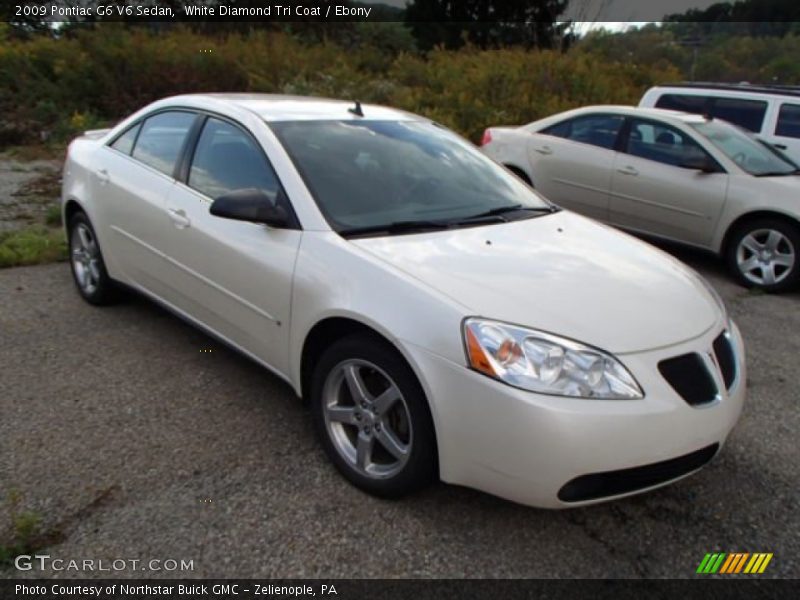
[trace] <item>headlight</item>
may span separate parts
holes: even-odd
[[[516,387],[539,393],[584,398],[611,399],[634,399],[643,398],[643,392],[631,374],[616,358],[598,349],[547,333],[483,319],[469,318],[464,323],[464,337],[469,366],[489,376]]]

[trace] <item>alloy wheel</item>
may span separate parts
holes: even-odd
[[[99,249],[91,229],[83,223],[78,223],[73,230],[70,242],[71,259],[76,280],[82,291],[88,295],[94,294],[100,284],[100,254]]]
[[[736,251],[736,263],[741,274],[749,281],[757,285],[770,286],[783,282],[792,272],[796,259],[796,250],[790,239],[782,233],[774,229],[759,229],[750,232],[741,239]]]
[[[349,466],[361,475],[375,479],[384,479],[393,477],[405,467],[411,453],[413,434],[408,406],[399,387],[386,372],[370,362],[360,359],[349,359],[340,363],[330,371],[325,382],[322,395],[324,420],[327,432],[336,450]]]

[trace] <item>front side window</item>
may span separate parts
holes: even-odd
[[[624,120],[623,115],[586,115],[564,121],[545,129],[540,133],[596,146],[607,149],[613,149]]]
[[[641,120],[632,120],[627,143],[627,153],[642,158],[669,165],[678,167],[685,163],[688,159],[707,154],[697,143],[688,136],[674,127],[653,121]]]
[[[130,155],[137,135],[141,126],[141,122],[128,129],[111,144],[111,147],[127,155]]]
[[[775,131],[775,135],[785,137],[800,139],[800,105],[792,104],[782,104],[780,109]]]
[[[499,222],[512,216],[499,216],[507,211],[549,212],[550,206],[525,184],[455,134],[432,123],[413,121],[331,121],[272,122],[270,126],[281,141],[332,227],[342,233],[363,228],[387,227],[420,221],[445,226],[492,211],[490,217]]]
[[[196,117],[194,113],[178,111],[170,111],[157,114],[145,120],[133,149],[133,157],[171,177],[189,131]]]
[[[786,157],[767,144],[759,140],[754,136],[730,124],[719,121],[707,121],[700,123],[692,123],[691,126],[707,139],[744,170],[755,176],[770,176],[789,175],[797,172],[797,167]]]
[[[197,144],[189,173],[188,185],[213,199],[237,190],[253,188],[263,191],[275,201],[279,185],[276,175],[261,150],[250,136],[239,128],[227,122],[214,118],[209,118],[206,122]]]

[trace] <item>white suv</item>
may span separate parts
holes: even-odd
[[[654,107],[708,115],[736,124],[754,133],[786,154],[796,163],[800,163],[800,86],[759,86],[747,84],[682,83],[653,87],[646,92],[638,105],[644,107]]]

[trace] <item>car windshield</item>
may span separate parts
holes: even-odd
[[[554,209],[519,179],[486,157],[467,141],[433,123],[418,121],[329,121],[274,122],[269,124],[288,152],[332,227],[343,235],[367,231],[395,233],[524,218],[549,212]]]
[[[788,175],[797,173],[798,167],[787,157],[771,146],[759,140],[754,136],[730,124],[715,120],[711,120],[700,123],[691,123],[691,126],[707,139],[744,170],[755,176],[775,176]]]

